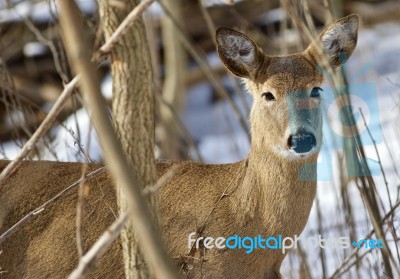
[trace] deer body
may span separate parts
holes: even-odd
[[[177,168],[184,173],[180,178],[183,182],[169,185],[162,190],[160,202],[161,216],[169,216],[162,221],[164,236],[170,235],[171,241],[166,239],[168,250],[183,263],[189,278],[200,278],[200,273],[206,278],[273,278],[278,277],[279,267],[284,257],[281,251],[254,250],[251,254],[246,255],[245,250],[219,250],[213,249],[206,252],[204,248],[190,252],[186,243],[190,233],[197,232],[204,226],[204,230],[199,232],[197,236],[210,237],[216,238],[222,236],[226,238],[234,235],[255,237],[260,234],[266,237],[279,235],[290,236],[301,233],[308,218],[315,194],[315,181],[292,184],[292,187],[284,187],[297,178],[298,167],[294,164],[290,168],[292,175],[282,177],[281,173],[287,164],[277,165],[273,163],[276,168],[258,169],[264,173],[257,172],[253,165],[261,163],[268,167],[270,161],[250,155],[248,159],[233,164],[221,165],[181,164]],[[179,186],[192,182],[196,176],[196,190],[182,191]],[[177,212],[173,201],[167,198],[173,194],[180,202],[180,206]],[[212,192],[207,186],[212,180],[214,186]],[[176,220],[187,220],[184,224],[175,224]],[[176,241],[181,243],[181,239],[185,240],[185,246],[177,245]]]
[[[316,70],[320,57],[313,44],[302,53],[283,56],[267,56],[245,35],[227,28],[217,30],[218,53],[227,68],[243,79],[254,100],[250,116],[252,135],[251,151],[245,160],[233,164],[210,165],[193,162],[157,162],[158,176],[163,176],[174,164],[174,173],[159,191],[162,234],[171,255],[177,261],[179,269],[189,278],[280,278],[279,270],[285,255],[280,250],[256,249],[249,254],[243,249],[205,249],[202,242],[199,247],[188,247],[188,236],[195,231],[197,237],[226,237],[234,235],[254,237],[260,235],[265,237],[281,235],[293,237],[300,234],[306,224],[316,192],[316,162],[322,141],[322,116],[319,97],[319,87],[322,82],[322,73]],[[75,225],[76,215],[77,193],[73,191],[58,201],[49,209],[39,215],[0,245],[0,269],[8,272],[1,275],[5,278],[62,278],[68,275],[78,262]],[[0,233],[4,232],[29,212],[78,179],[81,174],[81,165],[77,163],[24,162],[21,168],[5,184],[0,186]],[[114,188],[108,174],[104,173],[89,180],[90,194],[85,200],[82,221],[83,248],[85,252],[115,219],[116,205]],[[335,22],[321,33],[320,40],[331,64],[335,66],[339,64],[339,53],[346,52],[348,58],[356,45],[358,18],[353,15]],[[123,260],[120,246],[117,241],[100,260],[91,278],[123,277]],[[0,161],[0,172],[5,166],[7,161]],[[89,169],[96,169],[99,165],[91,165]]]
[[[201,235],[216,237],[221,236],[226,237],[237,234],[241,236],[255,236],[259,234],[264,236],[300,234],[307,220],[315,192],[315,182],[300,183],[293,188],[278,187],[296,176],[279,178],[280,182],[270,188],[256,187],[263,185],[248,176],[251,155],[247,160],[232,164],[220,165],[207,165],[189,162],[177,163],[176,170],[177,179],[173,178],[160,189],[160,209],[163,235],[169,251],[188,272],[191,278],[197,278],[201,270],[206,278],[229,278],[261,278],[269,270],[273,273],[284,257],[280,251],[270,252],[255,250],[247,256],[244,250],[220,252],[214,249],[206,252],[202,259],[200,250],[190,254],[187,244],[189,234],[196,231],[204,224],[205,228]],[[0,266],[7,272],[3,276],[13,278],[17,275],[27,278],[65,278],[77,264],[78,259],[75,230],[77,196],[74,190],[21,229],[1,245]],[[80,177],[81,163],[24,162],[19,172],[27,175],[14,175],[7,186],[1,189],[1,209],[3,220],[1,232],[10,227],[26,214],[54,196]],[[110,179],[106,173],[89,180],[90,192],[89,198],[84,203],[83,227],[84,250],[89,249],[101,234],[115,219],[117,210],[114,190]],[[92,278],[99,278],[107,274],[123,275],[122,253],[117,242],[99,262]],[[164,163],[158,163],[159,175],[165,173],[171,165]],[[14,191],[16,184],[26,188],[26,192]],[[246,191],[249,182],[258,195]],[[1,161],[0,169],[4,168],[8,161]],[[214,186],[211,190],[207,187],[212,181]],[[239,259],[241,264],[231,265],[232,261],[237,262]],[[188,187],[195,182],[196,189]],[[93,165],[91,170],[101,166]],[[293,165],[293,174],[297,169]]]

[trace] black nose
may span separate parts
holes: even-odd
[[[316,139],[314,135],[310,133],[306,132],[302,132],[294,135],[290,135],[288,141],[288,146],[297,153],[305,153],[310,151],[315,147],[316,143]]]

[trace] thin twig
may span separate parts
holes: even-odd
[[[57,117],[61,111],[63,106],[68,99],[72,94],[79,81],[79,74],[66,85],[62,93],[46,117],[32,136],[24,145],[15,159],[8,164],[5,168],[0,175],[0,186],[10,176],[21,163],[24,158],[34,149],[36,144],[47,132],[55,121]]]
[[[165,185],[168,180],[174,176],[178,168],[178,166],[177,165],[173,165],[168,171],[169,172],[165,173],[162,177],[160,177],[154,185],[149,185],[146,187],[141,190],[143,196],[147,196],[152,194],[157,193],[160,188]]]
[[[355,247],[352,252],[346,259],[342,261],[341,265],[337,268],[329,278],[330,279],[338,278],[342,273],[341,272],[341,271],[359,251],[359,247]],[[400,205],[400,199],[393,207],[390,211],[385,214],[380,223],[383,224],[384,224],[387,219],[393,215],[395,211]],[[368,239],[375,233],[375,229],[372,229],[363,239]]]
[[[79,184],[77,207],[76,212],[77,210],[76,221],[76,241],[79,259],[80,257],[81,259],[84,253],[83,247],[82,226],[82,222],[83,202],[84,188],[86,183],[85,174],[87,170],[88,165],[84,164],[82,169],[82,173],[81,180]]]
[[[356,254],[353,256],[357,256],[355,260],[339,273],[336,275],[336,279],[337,278],[349,271],[353,266],[359,264],[359,260],[360,261],[367,255],[373,251],[375,250],[373,249],[368,249],[367,251],[362,254],[363,255],[358,256],[358,253],[354,253]],[[358,249],[357,252],[359,251]]]
[[[92,271],[95,266],[96,261],[106,252],[109,247],[114,241],[121,233],[128,219],[129,215],[128,213],[124,213],[118,217],[118,218],[102,235],[91,248],[80,260],[76,269],[69,275],[68,279],[76,279],[83,278]]]
[[[209,222],[212,215],[221,201],[228,196],[234,191],[230,188],[235,185],[234,182],[238,179],[239,179],[238,175],[242,174],[242,170],[239,170],[224,190],[218,199],[214,204],[210,211],[204,220],[201,226],[196,225],[197,229],[196,230],[196,238],[197,238],[202,235],[205,229],[208,222]],[[193,255],[196,251],[195,243],[194,242],[190,249],[186,256],[186,257],[193,256]],[[180,272],[184,269],[186,262],[182,263],[180,268]]]
[[[384,181],[386,188],[389,201],[390,209],[392,209],[392,201],[390,196],[390,192],[388,186],[388,182],[386,176],[386,174],[382,165],[382,163],[378,149],[376,143],[375,139],[374,139],[370,130],[366,122],[366,120],[361,108],[359,108],[360,113],[362,117],[364,124],[371,140],[372,141],[374,146],[375,152],[378,158],[378,163],[380,167]]]

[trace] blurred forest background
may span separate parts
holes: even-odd
[[[370,110],[365,124],[363,115],[359,116],[361,138],[374,184],[367,189],[375,202],[371,204],[362,199],[363,192],[362,179],[349,175],[345,166],[351,164],[352,144],[344,140],[337,142],[331,134],[339,119],[327,114],[324,139],[325,145],[320,157],[318,194],[308,223],[301,237],[310,237],[320,234],[327,238],[331,236],[348,236],[351,240],[377,239],[368,211],[373,210],[380,221],[378,225],[389,246],[390,254],[382,254],[379,249],[354,248],[342,249],[322,249],[300,246],[292,251],[283,264],[282,271],[284,278],[386,278],[384,262],[390,262],[395,277],[400,267],[400,216],[398,208],[400,201],[400,96],[400,4],[399,0],[365,1],[317,0],[298,1],[258,0],[231,1],[227,0],[167,0],[154,2],[145,14],[146,29],[151,48],[154,78],[154,93],[156,97],[156,157],[171,160],[198,160],[210,163],[229,163],[245,158],[249,150],[250,138],[247,117],[252,99],[243,89],[240,81],[227,72],[216,54],[214,36],[216,27],[223,26],[239,29],[249,35],[269,54],[284,54],[302,51],[309,43],[299,22],[308,22],[308,27],[319,30],[335,19],[351,13],[358,13],[362,20],[357,48],[344,70],[347,83],[361,89],[353,93],[362,100]],[[37,128],[61,93],[65,85],[73,78],[61,39],[56,0],[1,0],[0,5],[0,159],[13,159],[26,141]],[[79,94],[74,94],[64,107],[55,124],[30,155],[30,159],[68,161],[101,162],[103,156]],[[78,4],[85,17],[89,37],[95,51],[104,42],[96,0],[79,0]],[[111,105],[111,76],[108,62],[104,60],[97,68],[102,78],[102,92]],[[363,89],[370,92],[364,96]]]

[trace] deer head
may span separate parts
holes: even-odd
[[[319,153],[322,141],[322,114],[320,97],[323,93],[320,87],[323,81],[323,75],[321,69],[322,58],[317,48],[320,44],[330,64],[335,67],[345,63],[352,53],[357,43],[358,15],[350,15],[335,22],[322,31],[317,40],[301,53],[277,56],[266,55],[252,40],[243,34],[234,30],[222,27],[217,30],[216,36],[219,56],[227,68],[235,75],[241,78],[254,100],[250,116],[250,120],[253,138],[252,143],[252,150],[261,151],[266,150],[270,153],[282,158],[295,160],[313,157]]]

